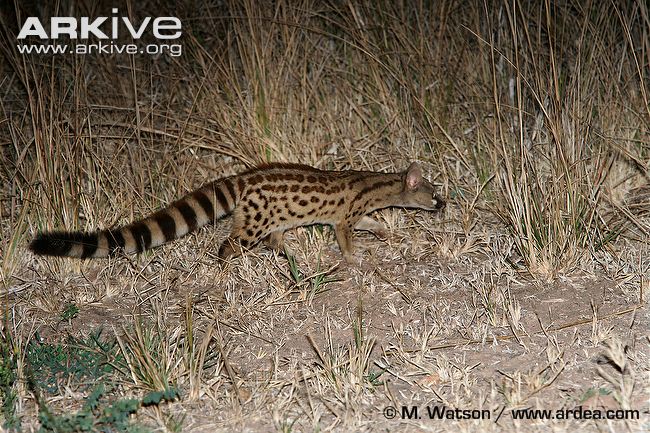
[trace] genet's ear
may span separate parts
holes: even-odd
[[[422,170],[417,162],[410,163],[410,165],[406,173],[405,179],[405,183],[406,189],[412,191],[417,190],[420,186],[422,182]]]

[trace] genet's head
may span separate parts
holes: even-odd
[[[403,207],[423,209],[432,211],[441,210],[446,206],[445,202],[440,196],[436,194],[433,184],[427,180],[423,178],[421,167],[417,162],[412,162],[404,174],[404,182],[402,194],[403,200]]]

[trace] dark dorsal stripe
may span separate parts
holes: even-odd
[[[176,225],[173,217],[166,212],[168,211],[161,211],[153,215],[152,219],[153,218],[160,228],[165,238],[165,242],[171,241],[176,238]]]
[[[208,220],[214,220],[214,212],[213,205],[211,201],[206,194],[201,191],[202,190],[198,190],[192,193],[192,197],[198,202],[207,216]]]
[[[107,231],[105,235],[106,235],[108,247],[108,254],[112,256],[117,252],[125,247],[125,240],[121,232],[121,229],[117,229],[115,230],[111,230]]]
[[[134,239],[135,239],[137,252],[141,252],[149,248],[151,244],[151,233],[148,227],[142,222],[138,222],[126,228],[130,230]]]
[[[96,233],[85,235],[86,239],[83,240],[82,245],[83,249],[82,253],[81,258],[88,258],[93,256],[96,251],[98,247],[98,234]]]
[[[385,187],[393,185],[396,181],[390,180],[386,181],[379,181],[374,183],[369,186],[365,187],[360,191],[359,191],[351,202],[354,203],[362,198],[367,194]]]
[[[175,205],[182,215],[188,227],[188,233],[196,229],[197,225],[196,213],[188,203],[184,201],[179,202]]]

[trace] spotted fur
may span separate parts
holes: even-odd
[[[229,215],[233,218],[232,230],[229,237],[220,248],[219,256],[225,258],[241,254],[242,249],[252,248],[261,241],[274,249],[283,250],[283,232],[294,227],[318,223],[333,225],[340,249],[348,261],[352,255],[351,235],[354,230],[369,230],[381,237],[385,234],[383,225],[365,215],[375,210],[388,207],[416,208],[430,211],[444,209],[445,203],[435,192],[432,184],[422,177],[421,168],[417,163],[412,163],[406,172],[400,173],[383,173],[359,171],[323,171],[305,165],[283,164],[265,165],[238,175],[211,182],[162,209],[143,219],[122,227],[89,233],[77,232],[51,232],[38,234],[29,247],[35,254],[83,258],[93,258],[136,253],[155,247],[179,238],[203,226]]]

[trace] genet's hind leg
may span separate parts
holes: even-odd
[[[381,223],[367,216],[364,216],[359,220],[355,226],[355,230],[362,230],[371,232],[380,239],[384,240],[387,239],[387,230],[385,226]]]
[[[223,243],[220,248],[218,254],[219,258],[224,259],[233,258],[231,257],[236,257],[242,254],[241,247],[237,239],[232,237],[228,237]]]
[[[236,211],[233,218],[231,233],[221,246],[219,250],[219,257],[225,259],[241,255],[245,249],[248,249],[256,245],[260,239],[249,229],[245,230],[243,229],[244,221],[243,215]]]
[[[224,241],[224,242],[221,246],[219,252],[219,258],[225,259],[239,256],[246,250],[248,250],[253,247],[259,243],[259,239],[251,237],[245,235],[243,236],[235,237],[233,233]]]
[[[267,247],[280,253],[284,253],[284,241],[283,237],[284,231],[279,230],[271,233],[262,240],[262,241]]]

